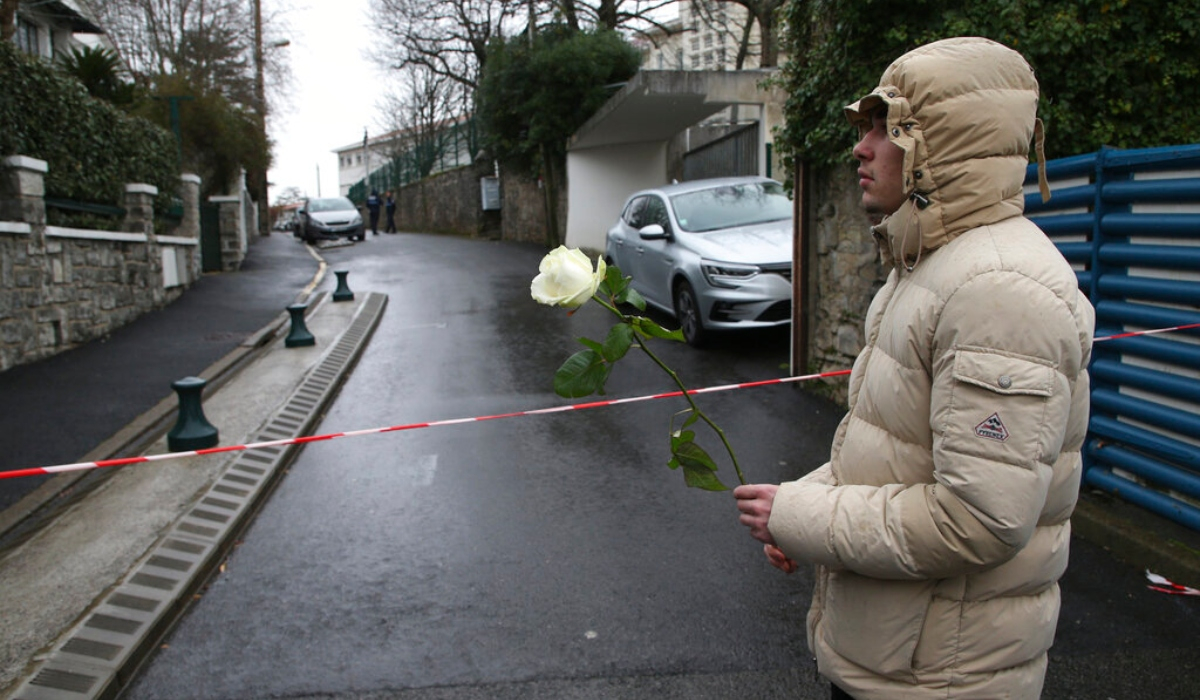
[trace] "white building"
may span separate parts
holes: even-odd
[[[104,33],[82,4],[68,0],[20,0],[17,9],[13,42],[26,53],[50,60],[55,56],[69,53],[70,49],[95,44]]]
[[[364,133],[364,139],[334,150],[338,158],[338,195],[346,196],[352,186],[362,180],[367,174],[379,168],[390,160],[391,144],[396,135],[394,132],[370,138]]]
[[[406,183],[411,177],[411,173],[391,170],[396,160],[405,161],[414,147],[408,131],[398,130],[372,137],[364,136],[364,140],[333,150],[338,157],[338,179],[340,196],[347,196],[351,188],[370,174],[385,174],[391,183],[387,187],[395,187]],[[438,153],[433,157],[432,174],[472,163],[471,142],[466,133],[471,127],[469,119],[449,119],[439,125],[444,140],[436,146]]]
[[[641,40],[645,53],[642,69],[649,70],[737,70],[736,60],[746,24],[753,21],[745,7],[739,5],[702,0],[699,13],[692,0],[680,0],[676,3],[679,13],[678,18],[666,22],[666,29]],[[760,51],[759,30],[756,24],[751,28],[747,56],[743,64],[742,69],[758,69]]]

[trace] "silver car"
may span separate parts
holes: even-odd
[[[607,233],[606,260],[633,278],[632,285],[651,304],[677,318],[688,344],[700,347],[711,330],[769,327],[790,323],[792,294],[793,205],[780,182],[760,177],[736,177],[683,182],[637,192],[628,199],[618,222]]]
[[[361,214],[350,200],[344,197],[308,198],[297,211],[294,223],[294,236],[310,243],[322,238],[332,238],[345,237],[351,240],[365,240],[365,231]]]

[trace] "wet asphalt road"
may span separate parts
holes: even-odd
[[[561,414],[479,422],[308,445],[229,561],[125,696],[131,698],[821,698],[825,689],[814,680],[802,628],[812,579],[805,570],[788,578],[766,565],[760,550],[737,523],[731,496],[687,489],[666,464],[668,420],[683,401],[673,399]],[[362,359],[318,430],[322,433],[510,412],[562,405],[551,389],[551,374],[578,346],[576,336],[604,337],[612,318],[592,304],[572,316],[531,302],[527,288],[544,250],[537,246],[404,234],[322,252],[333,270],[348,269],[351,289],[389,294],[388,308]],[[1077,541],[1064,588],[1065,604],[1045,698],[1195,698],[1197,602],[1147,593],[1138,569],[1117,564],[1101,549]],[[728,433],[751,480],[793,479],[823,462],[840,409],[793,386],[776,386],[698,397],[701,404]],[[782,377],[788,350],[786,333],[728,337],[706,352],[660,342],[660,354],[693,387]],[[609,397],[639,396],[674,388],[659,370],[631,352],[609,380]]]

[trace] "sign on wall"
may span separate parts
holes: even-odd
[[[499,178],[494,176],[486,176],[481,178],[481,185],[482,207],[483,211],[493,211],[501,209],[500,186]]]

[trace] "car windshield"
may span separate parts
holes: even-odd
[[[341,197],[333,198],[313,199],[309,201],[308,210],[313,213],[337,211],[350,210],[355,210],[355,207],[349,199]]]
[[[680,229],[691,232],[705,232],[790,219],[792,215],[792,205],[781,184],[774,182],[755,182],[740,184],[726,185],[680,194],[670,198]]]

